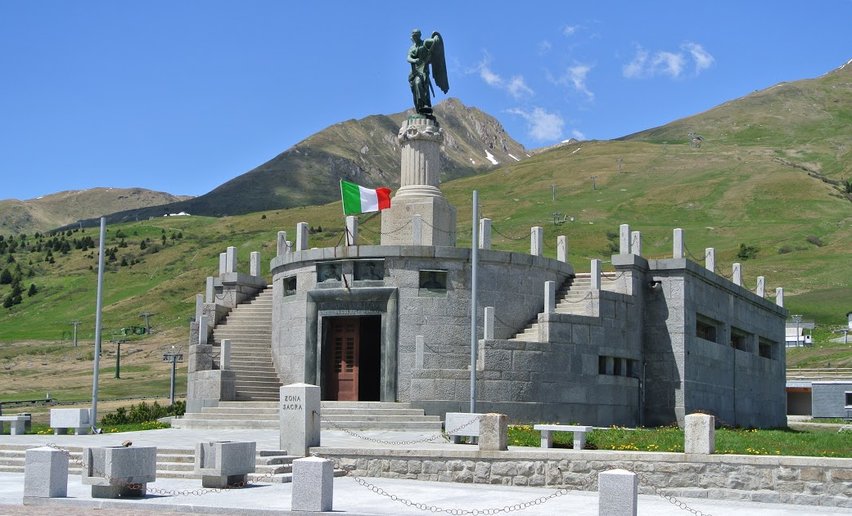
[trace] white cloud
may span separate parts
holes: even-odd
[[[548,53],[552,48],[552,44],[548,41],[546,40],[542,40],[538,45],[539,55],[543,55]]]
[[[522,76],[513,76],[507,85],[507,90],[513,97],[517,99],[522,97],[526,95],[533,95],[534,93],[532,89],[527,86]]]
[[[623,77],[630,78],[649,78],[657,76],[666,76],[676,79],[682,77],[690,59],[694,67],[694,74],[697,75],[714,64],[715,58],[699,44],[692,42],[685,42],[677,52],[663,50],[657,51],[652,55],[641,46],[637,46],[635,55],[631,61],[622,68]]]
[[[540,141],[550,141],[559,140],[562,135],[564,125],[564,121],[558,113],[551,113],[539,107],[535,107],[532,111],[527,111],[517,108],[508,110],[509,113],[519,116],[526,120],[528,127],[528,133],[531,138]]]
[[[588,65],[579,64],[569,68],[568,71],[568,77],[571,83],[576,90],[586,95],[590,100],[594,98],[594,94],[587,88],[586,79],[592,67]]]
[[[527,85],[523,76],[519,75],[513,76],[509,81],[505,81],[501,76],[493,71],[490,66],[491,60],[490,56],[486,53],[482,60],[476,66],[474,70],[486,84],[495,88],[507,91],[513,98],[518,99],[525,96],[530,96],[534,95],[534,91]]]
[[[579,26],[575,25],[566,25],[563,29],[563,35],[567,37],[571,36],[576,33],[576,32],[579,28]]]
[[[578,140],[586,140],[586,135],[577,129],[575,128],[576,129],[572,129],[571,133],[572,137]]]

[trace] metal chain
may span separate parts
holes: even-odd
[[[491,228],[493,232],[509,240],[519,241],[528,239],[529,238],[528,236],[516,237],[512,237],[501,232],[496,226],[492,224]]]
[[[363,435],[349,429],[336,424],[335,422],[324,419],[321,419],[321,422],[330,426],[336,430],[342,431],[351,436],[364,440],[380,444],[384,444],[394,446],[401,446],[434,442],[439,439],[443,439],[447,442],[450,442],[446,435],[452,435],[478,421],[481,416],[476,416],[464,424],[458,427],[439,434],[435,434],[429,437],[410,440],[400,440],[394,441],[381,439]],[[313,414],[318,414],[315,410]]]
[[[656,494],[678,508],[687,511],[696,516],[713,516],[709,513],[705,513],[699,510],[692,508],[684,502],[675,497],[675,496],[664,493],[661,489],[655,486],[652,486]]]
[[[401,231],[406,228],[410,223],[411,225],[411,221],[409,218],[404,224],[397,228],[391,231],[375,231],[365,226],[359,226],[359,230],[365,231],[372,234],[377,235],[388,235],[396,233]]]

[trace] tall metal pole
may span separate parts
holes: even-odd
[[[95,343],[93,373],[92,404],[90,417],[92,428],[96,428],[97,416],[98,386],[99,376],[99,362],[101,350],[102,314],[103,288],[103,281],[105,261],[106,218],[102,216],[100,220],[99,253],[96,311],[95,338]]]
[[[170,393],[170,405],[173,406],[175,402],[175,385],[176,369],[177,355],[173,355],[171,359],[171,370]]]
[[[477,393],[476,384],[477,348],[478,348],[477,327],[478,285],[477,286],[478,266],[479,231],[478,190],[473,190],[472,227],[471,258],[471,339],[470,394],[470,412],[475,414]]]

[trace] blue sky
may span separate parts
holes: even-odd
[[[0,199],[28,199],[58,191],[96,187],[142,187],[178,194],[200,195],[262,163],[321,129],[343,120],[403,111],[410,103],[405,57],[411,28],[441,32],[446,41],[451,96],[496,116],[512,136],[531,149],[570,138],[607,139],[658,126],[780,82],[816,77],[852,59],[851,0],[748,2],[568,2],[562,1],[522,2],[314,2],[182,0],[115,1],[1,0],[0,13]]]

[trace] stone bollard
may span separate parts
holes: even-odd
[[[543,227],[535,226],[531,227],[530,238],[530,254],[533,256],[543,256]]]
[[[684,430],[685,434],[685,438],[684,449],[685,453],[702,454],[710,454],[714,453],[715,447],[715,417],[711,415],[695,413],[685,416]]]
[[[508,418],[505,414],[489,413],[481,416],[479,423],[479,451],[503,451],[507,450],[507,426]]]
[[[206,488],[225,488],[229,486],[238,485],[246,482],[248,473],[253,473],[256,469],[256,443],[239,441],[212,441],[196,443],[194,471],[196,475],[200,475],[202,479],[202,486]]]
[[[280,450],[286,450],[288,454],[302,457],[309,455],[309,447],[320,446],[320,431],[321,425],[320,410],[320,390],[318,386],[300,383],[281,386],[279,407],[280,411]]]
[[[26,450],[25,467],[24,497],[46,498],[67,497],[69,456],[65,451],[45,446]]]
[[[568,252],[568,244],[567,237],[563,235],[557,236],[557,260],[561,262],[567,262]]]
[[[292,484],[291,511],[322,512],[332,511],[333,503],[333,467],[331,461],[317,457],[308,457],[294,460],[292,470]]]
[[[479,233],[479,248],[487,250],[491,248],[492,243],[491,232],[492,234],[491,224],[492,220],[489,218],[481,218],[479,222],[480,222]]]
[[[638,505],[638,478],[636,474],[622,469],[615,469],[598,473],[599,511],[599,516],[636,516]]]
[[[154,482],[156,478],[156,447],[136,447],[112,446],[110,447],[86,448],[83,453],[82,483],[92,486],[92,498],[145,497],[148,482]]]

